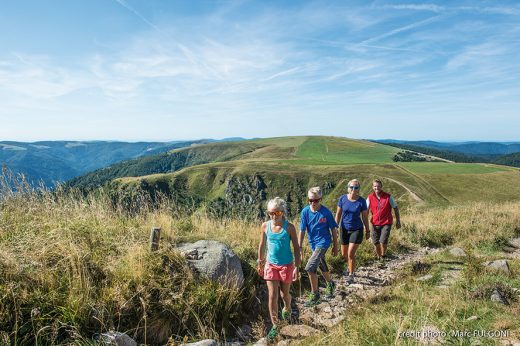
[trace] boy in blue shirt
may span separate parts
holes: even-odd
[[[300,251],[301,251],[306,231],[308,234],[308,240],[313,252],[305,268],[309,275],[311,286],[311,293],[309,299],[304,306],[314,306],[320,303],[320,296],[318,286],[318,278],[317,271],[318,266],[327,282],[326,295],[330,299],[334,294],[335,284],[331,278],[327,264],[325,260],[325,255],[332,242],[332,252],[333,256],[337,256],[337,224],[330,210],[321,204],[322,193],[320,187],[313,187],[308,192],[308,197],[309,205],[302,210],[301,215],[299,242]]]

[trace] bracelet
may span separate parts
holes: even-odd
[[[266,262],[264,261],[266,260],[258,259],[255,261],[259,264]]]

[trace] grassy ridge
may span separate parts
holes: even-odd
[[[479,201],[482,197],[493,201],[512,200],[520,190],[520,185],[507,183],[516,180],[520,174],[518,169],[494,165],[471,163],[464,164],[437,162],[413,162],[396,163],[391,159],[399,149],[371,142],[343,138],[310,136],[312,137],[283,137],[228,143],[224,145],[201,145],[193,148],[177,150],[177,154],[190,152],[189,157],[205,157],[206,163],[202,161],[191,161],[190,167],[179,168],[176,172],[135,178],[123,178],[110,185],[112,189],[129,191],[144,186],[149,193],[159,191],[169,196],[182,195],[178,202],[190,195],[200,207],[216,201],[222,205],[233,206],[227,190],[233,179],[246,180],[257,175],[266,182],[266,195],[275,195],[298,200],[295,204],[296,209],[301,208],[307,188],[316,185],[329,186],[327,192],[331,202],[345,192],[345,185],[348,180],[356,178],[362,181],[362,194],[367,195],[370,191],[370,182],[376,178],[382,179],[387,189],[398,197],[401,207],[422,207],[455,204],[466,201]],[[476,187],[491,179],[497,182],[492,189],[476,193]],[[217,158],[218,148],[222,150],[219,162],[208,160]],[[263,201],[254,196],[254,203],[257,208]],[[237,215],[240,210],[233,210]]]

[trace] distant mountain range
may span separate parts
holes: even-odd
[[[447,142],[425,141],[408,141],[388,139],[384,139],[380,140],[375,140],[375,142],[386,144],[403,144],[436,149],[447,150],[470,155],[505,155],[520,152],[520,142],[480,142],[476,141],[464,142]]]
[[[205,162],[204,158],[196,157],[178,158],[170,163],[172,156],[160,156],[172,150],[198,144],[221,142],[242,141],[241,136],[219,140],[205,139],[186,141],[158,142],[80,141],[44,141],[28,143],[26,142],[0,141],[0,165],[8,167],[13,173],[23,173],[30,182],[37,185],[41,180],[46,186],[51,187],[57,182],[65,182],[93,171],[88,177],[90,183],[96,182],[100,183],[115,176],[130,176],[175,170],[174,166],[184,167],[185,163],[180,161],[184,160],[197,164]],[[385,139],[373,141],[379,143],[438,157],[457,162],[485,162],[520,167],[520,142],[464,142],[406,141]],[[147,160],[133,163],[126,160],[149,157]],[[114,166],[113,169],[98,171],[98,170]],[[146,171],[141,166],[141,162],[145,162]],[[73,181],[78,183],[84,179],[80,178]],[[171,168],[166,169],[163,164],[168,164]],[[93,175],[100,179],[92,179]]]
[[[201,139],[203,140],[163,142],[139,142],[97,141],[44,141],[28,143],[26,142],[0,141],[0,165],[7,168],[15,174],[23,173],[28,181],[36,185],[41,181],[50,188],[57,182],[63,182],[97,169],[109,166],[118,162],[145,156],[153,155],[171,150],[196,144],[215,142],[211,139]],[[227,141],[231,139],[223,139]]]

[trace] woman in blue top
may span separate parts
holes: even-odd
[[[278,333],[278,293],[281,289],[281,296],[284,302],[284,307],[282,311],[282,319],[289,320],[291,313],[291,301],[290,288],[292,281],[297,280],[298,274],[298,268],[300,264],[300,255],[296,233],[294,225],[288,222],[285,217],[286,211],[286,202],[282,199],[277,197],[267,202],[267,207],[270,220],[262,224],[261,229],[260,243],[258,249],[258,272],[267,282],[269,297],[268,303],[271,320],[273,325],[267,336],[268,341],[273,341],[276,337]],[[267,257],[265,253],[267,243]],[[291,252],[291,243],[293,249]]]
[[[335,220],[340,225],[341,253],[348,265],[348,271],[346,281],[349,285],[354,282],[355,256],[357,249],[362,242],[363,238],[363,229],[364,227],[367,240],[370,236],[370,230],[368,220],[368,210],[366,200],[359,196],[360,183],[356,178],[348,182],[348,194],[340,196],[338,203]]]

